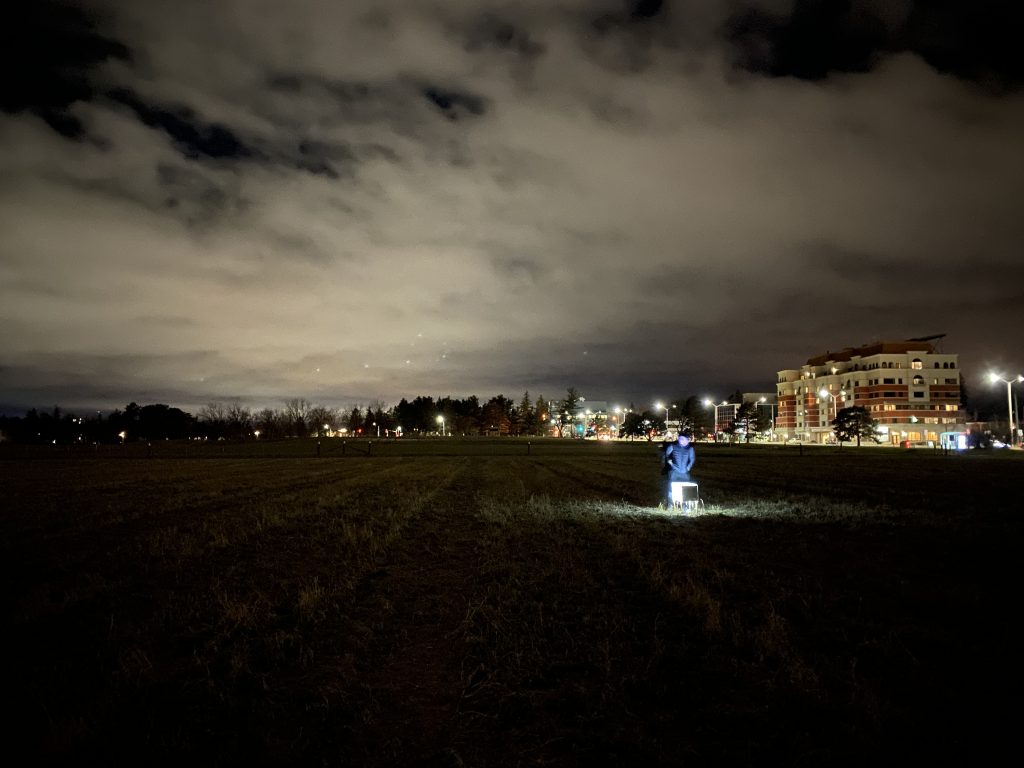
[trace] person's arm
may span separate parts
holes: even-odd
[[[678,471],[679,467],[676,461],[676,453],[673,446],[666,447],[667,457],[666,463],[671,471]]]

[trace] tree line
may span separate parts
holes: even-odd
[[[22,417],[0,416],[0,436],[6,440],[23,443],[113,443],[142,440],[188,439],[229,440],[317,437],[341,434],[378,437],[441,433],[457,435],[497,435],[528,436],[549,434],[553,411],[558,413],[565,400],[551,404],[542,396],[532,398],[527,390],[518,402],[499,394],[482,403],[477,396],[463,398],[419,396],[387,408],[381,401],[348,409],[333,408],[298,398],[288,400],[279,408],[250,409],[236,402],[209,402],[194,415],[166,404],[140,405],[133,402],[106,415],[98,411],[79,415],[54,407],[51,411],[31,409]]]

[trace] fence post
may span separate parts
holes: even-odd
[[[316,450],[316,454],[319,459],[321,456],[321,442],[319,439],[317,442]]]

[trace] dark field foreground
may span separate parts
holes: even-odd
[[[653,446],[579,443],[449,441],[348,449],[315,459],[315,442],[289,446],[300,458],[234,454],[154,455],[60,456],[0,459],[0,561],[3,569],[6,717],[8,754],[28,754],[27,764],[427,766],[753,765],[982,764],[1014,745],[1021,709],[1020,573],[1022,455],[958,456],[878,448],[824,452],[698,445],[697,477],[707,507],[689,519],[657,510],[660,480]]]

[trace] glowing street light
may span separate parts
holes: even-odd
[[[1006,384],[1009,426],[1010,436],[1010,446],[1016,445],[1016,431],[1013,413],[1011,387],[1013,383],[1024,382],[1024,375],[1019,375],[1014,379],[1004,379],[1000,373],[990,372],[989,377],[990,383],[994,384],[1001,381]]]
[[[718,427],[719,423],[719,408],[727,405],[727,401],[724,399],[720,405],[711,398],[706,398],[702,401],[704,406],[713,409],[713,421],[712,432],[713,438],[716,443],[719,431]]]
[[[831,398],[833,409],[833,419],[837,418],[837,404],[838,396],[824,388],[822,388],[818,394],[824,400]],[[845,390],[839,393],[845,397]],[[827,411],[826,416],[827,418]]]
[[[440,426],[441,432],[441,436],[443,437],[445,436],[444,415],[439,415],[436,419]]]
[[[616,406],[613,411],[617,414],[618,420],[617,433],[620,438],[621,436],[625,418],[629,410],[628,408],[623,408]]]
[[[657,409],[665,411],[665,418],[666,432],[668,429],[669,413],[670,407],[676,407],[674,404],[670,406],[666,404],[662,404],[661,402],[658,402],[654,405]]]
[[[118,437],[122,438],[121,439],[122,445],[124,444],[126,436],[126,431],[122,431],[118,433]]]
[[[257,441],[261,433],[261,431],[257,429],[258,430],[254,430],[254,435]]]

